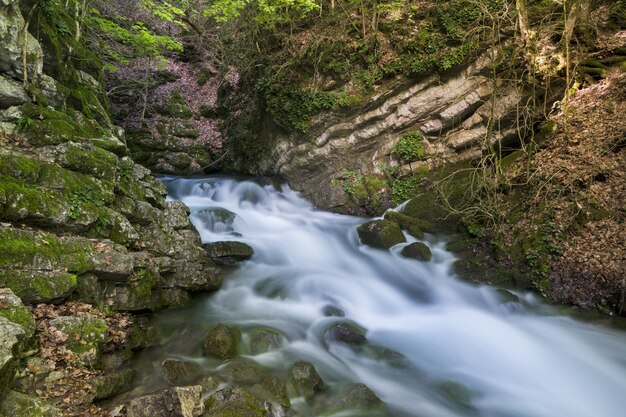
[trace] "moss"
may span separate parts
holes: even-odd
[[[19,221],[27,219],[36,224],[40,224],[46,226],[57,225],[65,219],[69,206],[64,195],[61,193],[40,188],[17,181],[13,178],[0,175],[0,201],[6,202],[0,205],[0,218],[5,220],[14,221]]]
[[[13,271],[4,271],[1,281],[2,285],[9,288],[25,302],[29,303],[54,302],[59,302],[67,298],[76,287],[77,283],[77,279],[75,275],[67,273],[58,272],[35,272]]]
[[[399,226],[395,223],[388,220],[375,220],[363,224],[357,228],[358,233],[362,243],[376,248],[387,249],[397,244],[405,242],[406,240]]]
[[[223,360],[231,359],[237,356],[241,337],[241,333],[238,328],[226,326],[222,324],[219,324],[206,335],[203,341],[204,353],[208,356]]]
[[[33,397],[20,393],[11,390],[0,406],[0,415],[15,417],[60,417],[64,414],[60,410],[39,398]]]
[[[401,252],[402,256],[419,260],[426,262],[432,260],[432,254],[429,248],[423,243],[419,242],[415,242],[403,248]]]
[[[36,324],[34,317],[30,311],[23,305],[17,305],[3,306],[0,301],[0,316],[5,318],[12,322],[22,326],[26,332],[26,338],[30,338],[34,335]]]
[[[392,221],[396,223],[403,229],[409,232],[413,236],[419,239],[423,238],[423,234],[422,230],[429,230],[432,228],[429,223],[419,219],[408,216],[404,214],[389,210],[385,213],[384,218],[388,220]]]
[[[104,343],[109,330],[105,321],[99,318],[90,316],[84,316],[76,317],[73,316],[69,317],[60,317],[51,323],[68,336],[66,346],[72,351],[80,355],[81,354],[100,349]]]
[[[94,119],[102,126],[110,126],[111,124],[108,112],[106,108],[104,108],[101,102],[91,89],[79,85],[71,89],[70,95],[68,99],[68,104],[72,105],[77,110],[83,113],[87,118]]]
[[[160,278],[157,272],[149,269],[143,269],[137,272],[136,272],[132,280],[134,283],[133,287],[135,295],[142,299],[150,299],[152,295],[152,291],[156,286]]]
[[[392,204],[396,206],[406,201],[416,194],[422,188],[421,185],[429,171],[428,165],[423,165],[414,171],[413,175],[409,177],[396,179],[392,183],[391,190]]]
[[[111,180],[115,179],[117,169],[118,157],[113,153],[106,150],[95,147],[85,146],[76,144],[66,147],[64,155],[64,162],[66,167],[75,171],[92,175],[101,178],[105,178]]]

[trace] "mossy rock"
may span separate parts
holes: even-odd
[[[223,360],[231,359],[237,356],[241,334],[239,329],[221,324],[219,324],[210,331],[205,337],[203,342],[204,352],[207,356]]]
[[[376,248],[387,249],[397,244],[407,242],[399,226],[395,223],[388,220],[375,220],[362,224],[357,230],[362,243]]]
[[[179,386],[188,384],[192,379],[200,373],[201,369],[197,363],[193,362],[170,359],[166,359],[162,364],[162,374],[164,378],[170,385]]]
[[[122,392],[129,387],[136,373],[136,371],[132,369],[127,369],[101,375],[97,375],[87,382],[93,387],[94,400],[102,400],[113,396]]]
[[[62,417],[63,413],[57,408],[48,403],[44,400],[13,391],[10,391],[4,400],[0,402],[0,416],[23,417]]]
[[[251,392],[259,399],[276,403],[287,409],[291,408],[291,404],[287,392],[287,388],[283,380],[276,376],[267,376],[260,381],[260,383],[256,384],[251,388]]]
[[[240,387],[221,389],[210,396],[206,399],[204,404],[205,408],[205,415],[213,417],[267,417],[267,412],[262,402],[249,392]]]
[[[26,303],[58,303],[63,301],[73,292],[77,285],[77,277],[73,274],[61,272],[35,271],[4,271],[0,270],[0,286],[5,286],[9,288]]]
[[[350,345],[363,345],[367,343],[367,339],[363,333],[365,330],[353,323],[347,322],[343,322],[334,325],[327,330],[326,335],[331,340],[341,342]]]
[[[430,248],[422,242],[415,242],[406,246],[401,250],[400,254],[405,257],[415,259],[426,262],[430,261],[432,258],[432,254]]]
[[[28,339],[32,338],[35,332],[36,326],[35,318],[28,308],[26,308],[20,299],[8,288],[0,288],[0,317],[4,317],[12,322],[21,326],[25,331],[27,340]]]
[[[290,373],[290,381],[298,395],[302,396],[307,400],[312,398],[315,394],[324,390],[325,386],[324,382],[316,370],[314,365],[308,362],[302,361],[297,361],[292,367]]]
[[[328,410],[322,415],[329,415],[350,410],[364,410],[371,411],[383,409],[384,404],[376,394],[364,384],[360,383],[351,385],[344,389],[342,393],[332,403]]]
[[[95,366],[99,361],[102,348],[105,342],[109,330],[105,321],[99,318],[91,316],[60,316],[50,321],[50,325],[55,327],[67,336],[66,346],[71,351],[77,354],[83,364],[89,366]]]
[[[270,328],[255,328],[249,333],[250,343],[250,354],[256,355],[280,348],[285,337],[282,333],[277,330]]]
[[[0,316],[0,404],[2,404],[4,398],[9,388],[12,384],[14,379],[17,367],[19,354],[21,353],[26,333],[24,329],[19,325],[11,321],[4,317]]]
[[[422,230],[428,230],[433,229],[428,222],[399,213],[392,210],[388,210],[384,215],[384,219],[397,223],[402,229],[406,231],[413,236],[419,239],[422,239],[424,235]]]
[[[117,173],[118,157],[113,153],[95,146],[91,143],[82,143],[68,142],[63,144],[41,148],[39,151],[43,154],[49,156],[57,163],[65,168],[99,178],[115,180]]]

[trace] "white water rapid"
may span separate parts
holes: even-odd
[[[566,318],[528,294],[518,294],[518,301],[489,286],[476,287],[459,281],[450,271],[454,258],[445,248],[445,241],[429,235],[424,241],[433,251],[432,262],[409,260],[398,255],[401,245],[384,252],[361,245],[355,229],[364,219],[319,211],[286,186],[279,190],[273,186],[219,177],[192,179],[164,178],[171,199],[180,199],[190,207],[192,220],[204,242],[236,240],[249,244],[256,251],[252,259],[241,264],[227,277],[221,290],[204,298],[188,312],[188,321],[223,322],[246,328],[265,326],[277,329],[286,336],[282,348],[250,358],[269,368],[284,369],[299,358],[314,363],[325,382],[350,381],[366,383],[388,406],[390,415],[424,417],[504,416],[509,417],[626,417],[626,336],[623,332]],[[369,346],[380,346],[402,354],[391,360],[367,347],[356,348],[326,339],[323,332],[332,324],[348,319],[365,328]],[[220,207],[237,215],[232,225],[220,220],[211,209]],[[329,305],[344,311],[346,317],[326,316]]]

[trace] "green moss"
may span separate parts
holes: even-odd
[[[105,178],[111,180],[115,180],[118,158],[115,154],[106,150],[95,147],[84,147],[76,144],[66,147],[64,155],[64,165],[68,168],[75,171],[92,175],[101,178]]]
[[[77,279],[75,275],[67,273],[57,272],[36,272],[14,271],[3,271],[3,276],[0,280],[0,284],[9,288],[25,302],[29,303],[54,302],[58,302],[68,297],[76,287],[77,283]]]
[[[36,187],[18,181],[10,177],[0,175],[0,202],[4,200],[5,204],[0,204],[0,218],[6,220],[12,221],[29,220],[36,224],[51,225],[56,225],[65,218],[68,209],[68,205],[62,193]]]
[[[75,353],[80,354],[99,350],[104,343],[109,330],[105,321],[96,317],[88,316],[72,317],[59,317],[53,324],[64,333],[68,335],[66,346]]]
[[[34,317],[30,311],[23,305],[13,306],[3,306],[0,301],[0,317],[3,317],[14,323],[15,323],[23,327],[26,332],[26,338],[30,338],[34,335],[36,324]]]

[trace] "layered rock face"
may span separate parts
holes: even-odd
[[[340,185],[333,184],[333,180],[341,176],[342,171],[349,170],[366,175],[381,174],[385,166],[402,164],[391,156],[393,146],[408,132],[418,132],[422,135],[425,154],[421,160],[398,168],[409,172],[424,165],[435,167],[448,163],[477,158],[490,146],[500,144],[504,146],[516,144],[526,133],[526,128],[518,126],[518,108],[527,95],[519,88],[502,80],[492,80],[492,53],[488,52],[469,66],[445,77],[434,76],[417,82],[397,80],[394,85],[381,86],[381,93],[369,99],[365,106],[346,112],[326,113],[318,116],[307,135],[273,133],[275,145],[270,158],[261,165],[267,170],[275,172],[287,179],[292,186],[301,191],[319,207],[340,209],[346,202],[346,196]]]

